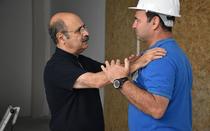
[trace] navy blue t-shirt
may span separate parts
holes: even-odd
[[[51,131],[104,131],[104,123],[102,107],[100,98],[99,94],[99,90],[94,88],[78,89],[73,88],[74,83],[79,76],[87,72],[91,72],[95,73],[101,71],[100,67],[102,64],[80,54],[78,57],[64,51],[58,48],[57,47],[54,54],[51,58],[47,63],[44,72],[44,76],[45,90],[48,103],[50,109],[51,115],[50,127]]]

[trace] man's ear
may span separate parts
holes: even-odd
[[[153,29],[156,30],[160,25],[160,18],[158,16],[154,16],[152,20]]]
[[[65,42],[67,39],[65,35],[60,32],[59,31],[56,35],[56,37],[59,43],[65,43]]]

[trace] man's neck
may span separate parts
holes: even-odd
[[[58,48],[65,51],[66,52],[67,52],[74,55],[78,57],[80,55],[78,54],[74,51],[70,49],[64,48],[60,46],[57,45],[57,49]]]
[[[171,32],[166,32],[156,35],[151,39],[147,41],[147,44],[151,47],[152,46],[158,41],[169,38],[172,38],[173,36]]]

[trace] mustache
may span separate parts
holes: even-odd
[[[87,42],[88,41],[90,37],[87,35],[83,37],[85,38],[82,39],[82,42]]]

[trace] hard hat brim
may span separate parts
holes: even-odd
[[[128,9],[139,10],[141,10],[139,8],[135,7],[128,7]]]
[[[138,7],[128,7],[128,9],[135,10],[143,10],[147,12],[148,11],[150,10],[146,10]],[[166,15],[170,16],[170,15],[158,12],[152,11],[150,12],[153,12]],[[172,15],[175,17],[181,17],[181,15]]]

